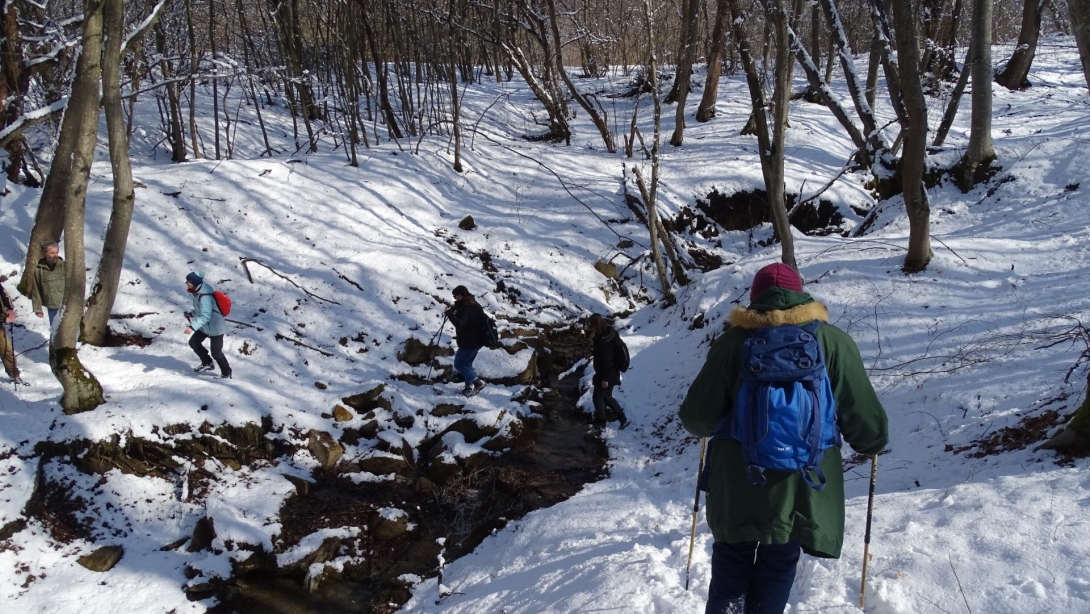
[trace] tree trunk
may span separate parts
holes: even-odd
[[[456,39],[454,22],[455,6],[454,0],[451,0],[448,17],[448,34],[449,38],[447,47],[448,59],[448,81],[451,95],[452,117],[454,146],[455,150],[453,168],[458,173],[464,172],[461,160],[461,134],[459,122],[460,118],[460,110],[458,94],[458,82],[456,76],[455,57],[453,44]]]
[[[815,63],[795,33],[789,30],[792,49],[808,80],[808,86],[829,109],[847,133],[852,140],[855,147],[860,150],[860,162],[862,166],[869,167],[871,157],[865,150],[867,146],[867,141],[864,135],[855,125],[845,109],[841,105],[822,78],[819,68]]]
[[[973,30],[971,45],[973,61],[971,71],[972,88],[971,97],[972,104],[971,131],[968,147],[956,172],[959,186],[964,193],[984,179],[983,172],[996,157],[991,136],[992,104],[992,74],[991,49],[992,9],[993,0],[974,0]]]
[[[1085,80],[1090,88],[1090,0],[1068,0],[1072,33],[1075,37],[1081,60]]]
[[[191,1],[185,0],[185,9],[187,24],[187,30],[190,47],[189,109],[189,124],[191,145],[194,159],[201,158],[200,151],[198,131],[196,121],[196,93],[195,89],[197,75],[199,71],[199,56],[196,44],[195,25],[193,19]]]
[[[697,32],[697,17],[701,0],[684,0],[684,10],[677,68],[673,90],[667,98],[667,102],[677,102],[675,113],[675,127],[670,140],[670,144],[676,147],[683,145],[685,122],[685,106],[690,87],[695,43]]]
[[[932,257],[929,232],[930,216],[929,203],[922,179],[926,160],[927,114],[926,101],[920,79],[918,40],[916,24],[912,2],[896,0],[892,3],[895,29],[900,91],[904,105],[905,120],[902,129],[904,136],[904,151],[901,161],[902,189],[909,221],[910,231],[908,249],[903,268],[906,273],[914,273],[924,270]]]
[[[66,415],[91,410],[105,402],[101,386],[92,374],[83,367],[76,352],[76,340],[81,321],[86,282],[84,247],[84,213],[88,182],[97,137],[100,81],[102,70],[102,36],[103,18],[102,1],[89,0],[84,5],[84,19],[82,37],[82,49],[77,62],[70,101],[62,123],[58,145],[59,152],[63,143],[68,143],[64,150],[72,153],[64,158],[55,158],[47,183],[62,181],[63,201],[66,210],[64,236],[66,264],[65,297],[56,331],[49,352],[51,369],[64,389],[61,405]],[[55,175],[54,171],[60,167],[69,168],[68,172]]]
[[[962,96],[969,79],[972,54],[970,49],[965,60],[964,67],[954,88],[950,95],[950,99],[948,105],[932,143],[932,147],[941,147],[956,116]]]
[[[1021,90],[1029,87],[1028,75],[1033,61],[1040,32],[1043,0],[1025,0],[1023,10],[1022,20],[1017,47],[1003,70],[995,79],[997,83],[1011,90]]]
[[[657,60],[654,42],[654,23],[650,0],[644,0],[645,15],[649,50],[648,62],[649,76],[654,104],[654,135],[652,147],[652,170],[651,183],[647,200],[648,224],[650,234],[652,255],[663,292],[665,306],[674,305],[676,301],[667,273],[659,245],[659,223],[656,203],[658,182],[661,115],[661,101],[658,89],[657,70]]]
[[[5,2],[0,17],[2,28],[0,32],[0,128],[7,128],[21,116],[24,102],[30,86],[30,72],[25,66],[23,42],[19,27],[19,15],[14,1]],[[6,172],[9,181],[14,183],[18,182],[20,170],[23,165],[24,140],[19,138],[9,140],[6,146],[8,157]]]
[[[835,43],[837,51],[845,76],[849,91],[857,113],[863,125],[863,134],[872,155],[867,157],[874,159],[874,154],[879,154],[887,148],[878,132],[877,125],[873,110],[866,97],[867,86],[860,78],[856,67],[854,63],[852,51],[849,44],[840,15],[834,0],[820,0],[830,28],[831,37]]]
[[[160,68],[163,78],[166,82],[165,87],[168,105],[168,120],[169,126],[168,139],[171,146],[172,162],[185,162],[187,152],[184,137],[179,96],[176,83],[172,80],[174,77],[173,64],[167,59],[166,38],[161,22],[157,22],[154,27],[156,39],[156,49],[160,56]]]
[[[221,159],[220,129],[219,116],[219,103],[218,80],[214,75],[212,81],[213,93],[212,97],[213,101],[214,145],[215,157],[217,160]],[[213,75],[219,71],[215,63],[216,53],[216,44],[214,4],[214,0],[207,0],[209,11],[208,32]]]
[[[875,107],[878,73],[882,63],[882,52],[883,48],[876,29],[871,45],[868,61],[868,69],[866,85],[866,101],[873,111]]]
[[[715,105],[717,100],[718,86],[722,71],[722,58],[725,43],[724,39],[729,8],[729,0],[717,0],[717,11],[712,33],[712,39],[711,48],[707,58],[707,72],[703,94],[696,115],[696,121],[701,122],[707,122],[715,116]]]
[[[599,131],[608,152],[616,153],[616,146],[612,134],[608,126],[608,119],[604,110],[599,105],[598,109],[591,105],[587,97],[579,92],[567,73],[563,63],[563,56],[560,36],[556,18],[556,9],[553,0],[545,0],[549,13],[549,25],[555,49],[555,68],[567,87],[574,100],[583,108]]]
[[[767,167],[764,174],[773,228],[781,244],[781,259],[783,263],[797,269],[794,253],[792,231],[786,208],[784,178],[785,146],[785,136],[788,120],[788,107],[791,95],[791,72],[793,64],[788,18],[782,0],[764,0],[767,20],[773,29],[775,42],[775,84],[771,109],[772,121],[771,139],[766,153],[762,155],[762,168]]]
[[[123,0],[105,0],[103,11],[105,41],[102,70],[102,105],[105,113],[113,178],[113,206],[104,241],[101,260],[83,318],[80,341],[97,346],[105,345],[108,333],[107,325],[117,293],[134,205],[134,192],[129,153],[129,143],[122,108],[120,77],[121,44],[124,36]]]
[[[1082,457],[1090,456],[1090,374],[1087,375],[1088,389],[1087,396],[1073,415],[1071,419],[1063,429],[1039,448],[1043,449],[1060,450],[1072,455]]]

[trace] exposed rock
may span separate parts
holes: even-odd
[[[511,422],[504,431],[495,435],[481,446],[486,450],[495,452],[499,452],[511,448],[522,448],[531,445],[534,441],[534,436],[531,429],[524,427],[523,422]]]
[[[311,482],[303,478],[292,475],[284,474],[284,478],[288,480],[295,488],[298,495],[307,495],[310,490]]]
[[[430,412],[432,416],[439,417],[444,417],[460,413],[464,413],[464,405],[461,405],[449,403],[442,403],[435,406]]]
[[[106,546],[97,549],[90,554],[78,558],[78,563],[89,570],[99,572],[105,572],[110,570],[117,564],[124,554],[124,549],[120,546]]]
[[[338,422],[344,422],[352,420],[354,416],[353,415],[350,410],[339,404],[335,406],[333,413],[333,418]]]
[[[365,471],[377,475],[400,474],[406,472],[409,468],[404,458],[399,456],[382,454],[380,453],[359,460],[358,464],[361,471]]]
[[[17,533],[25,529],[27,525],[26,520],[22,518],[17,519],[7,523],[0,529],[0,541],[4,541],[10,538]]]
[[[392,407],[389,400],[381,396],[385,389],[385,384],[378,384],[377,386],[368,391],[354,395],[342,398],[343,403],[357,412],[362,414],[380,407],[388,410]]]
[[[322,382],[318,381],[317,380],[314,384],[316,388],[320,390],[324,390],[328,389],[328,385]]]
[[[498,428],[494,426],[482,426],[476,421],[470,418],[463,418],[452,424],[439,434],[438,438],[441,440],[443,435],[449,432],[456,432],[461,434],[467,443],[474,443],[484,438],[493,436],[498,432]]]
[[[420,477],[416,482],[414,487],[417,493],[432,493],[437,489],[437,485],[431,480],[426,477]]]
[[[315,430],[311,430],[308,434],[308,449],[324,469],[330,469],[334,466],[344,453],[344,448],[328,433]]]
[[[285,572],[306,572],[311,565],[317,563],[325,563],[335,558],[343,543],[342,537],[327,537],[318,548],[297,562],[280,569]]]
[[[444,486],[451,484],[461,476],[461,468],[456,462],[452,462],[446,457],[437,457],[429,466],[427,472],[427,477],[437,485]]]
[[[258,572],[274,572],[279,568],[274,554],[270,553],[259,547],[259,548],[252,550],[252,554],[244,560],[240,559],[233,559],[231,563],[232,569],[232,575],[236,578],[240,578],[249,573]]]
[[[458,460],[464,472],[470,474],[477,470],[485,468],[493,461],[494,457],[488,453],[482,452],[477,452]]]
[[[424,364],[432,359],[432,347],[419,340],[414,337],[409,337],[405,342],[403,348],[397,352],[397,358],[401,361],[414,366]]]
[[[615,264],[599,260],[594,263],[594,268],[607,278],[615,280],[619,278],[618,269]]]
[[[187,552],[198,552],[210,549],[213,541],[216,535],[211,518],[203,517],[196,522],[190,542],[187,548]]]
[[[477,228],[477,226],[472,216],[468,215],[460,221],[458,227],[463,230],[473,230]]]
[[[408,515],[402,514],[393,519],[377,516],[373,523],[372,535],[377,539],[382,540],[389,540],[396,539],[404,535],[408,532]]]

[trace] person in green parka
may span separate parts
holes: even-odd
[[[822,491],[809,487],[798,472],[765,470],[766,484],[755,487],[747,477],[740,444],[732,439],[715,437],[709,445],[706,479],[708,523],[714,537],[711,584],[705,614],[782,614],[786,606],[801,551],[815,557],[839,558],[843,542],[845,507],[843,472],[839,445],[824,450],[819,466],[827,481]],[[703,367],[691,385],[679,413],[684,429],[702,438],[714,435],[721,420],[729,417],[742,385],[743,345],[752,331],[765,327],[821,321],[817,334],[835,400],[839,432],[856,452],[867,455],[879,454],[888,444],[887,417],[868,378],[858,348],[849,335],[828,322],[827,308],[802,291],[802,282],[796,270],[779,262],[760,269],[753,280],[749,308],[736,307],[729,318],[730,326],[713,344]]]
[[[59,245],[55,242],[48,242],[41,246],[42,256],[32,271],[28,291],[28,295],[32,302],[32,308],[36,316],[40,318],[47,316],[51,329],[58,312],[64,301],[66,278],[65,261],[59,256]]]

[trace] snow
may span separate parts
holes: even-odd
[[[338,153],[261,158],[261,137],[240,129],[235,160],[170,163],[159,147],[155,105],[138,105],[132,155],[138,202],[115,314],[150,314],[111,322],[116,329],[153,338],[149,347],[80,348],[80,357],[108,391],[108,403],[90,413],[64,416],[46,359],[46,326],[19,296],[15,343],[28,388],[0,388],[0,527],[23,516],[38,473],[86,500],[87,534],[61,541],[35,518],[0,546],[0,612],[204,612],[215,603],[188,600],[182,587],[231,574],[231,564],[261,547],[285,562],[300,562],[328,537],[355,538],[359,527],[324,528],[295,544],[282,543],[280,509],[296,489],[286,477],[309,479],[318,462],[308,452],[236,469],[209,460],[168,478],[121,473],[85,474],[34,449],[38,443],[86,439],[169,443],[196,436],[200,426],[271,422],[281,428],[270,437],[299,442],[311,429],[332,433],[378,419],[378,440],[399,451],[466,419],[504,431],[529,405],[513,400],[522,387],[493,384],[469,401],[457,396],[458,384],[415,386],[391,376],[416,372],[395,358],[407,338],[427,341],[439,328],[451,288],[466,284],[500,323],[566,324],[592,312],[631,314],[616,321],[633,357],[617,397],[633,424],[624,431],[606,428],[610,475],[564,502],[510,522],[465,558],[445,562],[443,600],[435,577],[404,576],[416,587],[404,613],[691,612],[703,610],[710,570],[711,535],[700,513],[687,591],[685,582],[699,441],[681,431],[675,412],[714,337],[760,267],[779,259],[778,248],[759,246],[771,227],[687,240],[721,256],[727,264],[678,290],[675,306],[643,305],[659,296],[652,268],[630,266],[627,297],[592,267],[599,258],[623,265],[647,251],[646,231],[629,218],[620,190],[629,159],[604,153],[598,134],[580,113],[570,148],[515,139],[538,130],[524,84],[487,82],[466,87],[464,118],[480,132],[463,150],[466,173],[453,173],[446,139],[426,138],[414,154],[387,143],[360,152],[360,168],[350,168]],[[1084,346],[1049,341],[1090,316],[1090,227],[1086,222],[1090,103],[1072,38],[1044,39],[1026,92],[995,91],[993,130],[1001,173],[966,195],[946,184],[930,189],[934,259],[925,272],[909,277],[900,272],[909,226],[897,198],[876,213],[874,229],[861,238],[794,236],[798,261],[809,291],[829,307],[832,321],[854,337],[890,418],[891,449],[879,459],[866,612],[885,614],[962,610],[1000,614],[1090,611],[1090,466],[1084,458],[1066,466],[1032,447],[975,458],[967,445],[1048,409],[1072,412],[1085,395],[1081,368],[1064,380]],[[723,77],[715,121],[687,126],[685,147],[662,150],[661,212],[670,217],[714,189],[729,193],[762,185],[754,140],[736,134],[750,112],[744,79]],[[852,463],[847,478],[845,554],[837,561],[802,558],[789,613],[857,611],[869,468]],[[190,374],[194,359],[183,334],[184,274],[202,268],[236,304],[226,344],[236,379],[225,382]],[[855,149],[826,107],[792,102],[786,166],[787,192],[810,192],[836,175]],[[0,272],[20,267],[40,191],[5,183],[0,218]],[[87,211],[88,267],[95,267],[110,203],[109,163],[102,149],[92,172]],[[854,227],[874,204],[860,177],[847,174],[825,193]],[[328,416],[342,399],[380,384],[390,406],[340,425]],[[513,377],[525,369],[534,351],[483,350],[475,366],[489,379]],[[118,567],[103,574],[85,570],[75,559],[105,544],[126,548]],[[217,531],[211,552],[162,548],[188,536],[206,515]],[[438,399],[466,404],[462,413],[394,428],[394,421],[436,403]],[[962,110],[935,165],[956,162],[968,140],[968,112]],[[267,107],[274,148],[293,152],[289,118]],[[488,451],[450,430],[441,440],[459,458]],[[346,446],[345,461],[402,455],[362,445]],[[191,492],[187,475],[198,470],[211,476],[206,492]],[[348,477],[380,487],[389,477],[360,472]],[[345,563],[342,557],[308,570],[312,579]],[[887,101],[875,106],[879,126],[893,118]],[[487,276],[479,255],[486,250],[499,273]],[[469,213],[479,228],[463,232],[457,223]],[[928,105],[935,126],[943,106],[932,98]],[[190,434],[168,435],[171,425],[191,425]],[[448,326],[437,343],[453,345]],[[598,85],[622,89],[621,77]],[[294,338],[328,355],[285,341]]]

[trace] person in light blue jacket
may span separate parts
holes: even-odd
[[[189,324],[184,331],[186,335],[192,334],[189,345],[201,360],[201,364],[193,369],[197,372],[210,371],[214,369],[213,358],[220,369],[220,378],[225,379],[232,378],[232,370],[222,350],[224,335],[226,331],[226,322],[213,296],[214,288],[211,283],[204,281],[204,271],[192,271],[186,277],[187,292],[191,295],[194,310],[184,314]],[[211,339],[211,356],[203,344],[204,339]]]

